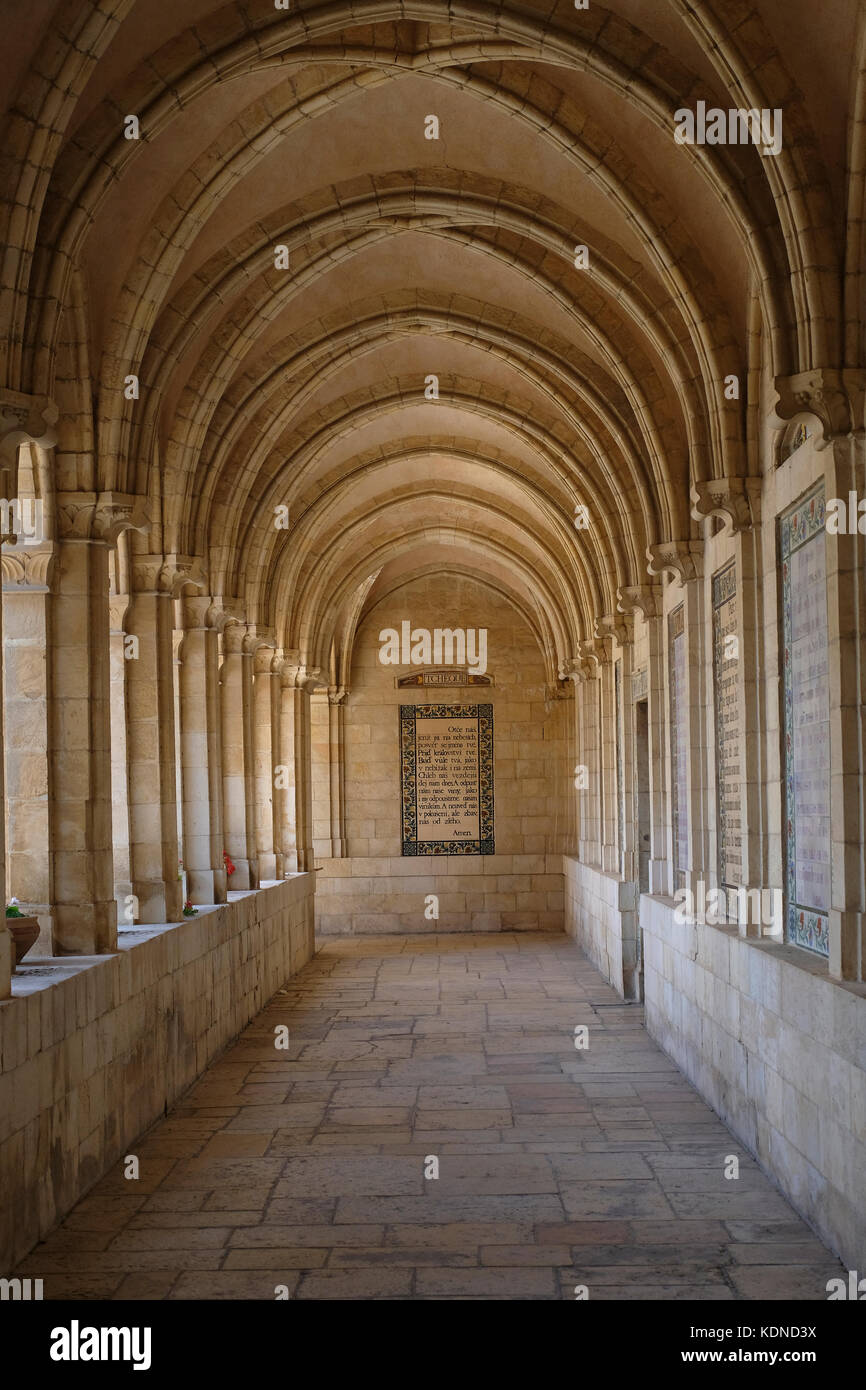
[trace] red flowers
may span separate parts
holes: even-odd
[[[225,849],[223,852],[223,857],[227,875],[230,876],[235,872],[235,866],[229,857]]]

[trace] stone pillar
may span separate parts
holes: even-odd
[[[59,412],[53,401],[46,397],[34,397],[3,388],[0,392],[0,491],[8,503],[17,496],[19,446],[24,443],[37,444],[43,450],[50,450],[56,441],[55,427]],[[0,1000],[10,998],[14,950],[11,934],[5,927],[5,915],[0,924]],[[4,759],[0,756],[0,810],[5,813],[0,815],[0,897],[5,908],[7,896]],[[3,688],[3,602],[0,600],[0,692]],[[3,711],[3,700],[0,698],[0,747],[6,747]],[[45,748],[45,731],[43,727],[39,748]],[[51,868],[48,862],[47,882],[51,882]],[[11,536],[1,538],[10,542],[15,538]],[[46,839],[44,859],[48,860]]]
[[[347,693],[345,688],[329,687],[329,738],[331,837],[331,855],[337,859],[347,855],[345,811],[345,699]]]
[[[246,890],[258,887],[254,803],[253,657],[257,643],[250,644],[245,626],[237,621],[227,625],[224,635],[221,675],[221,708],[223,767],[223,808],[225,848],[236,869],[228,881],[229,890]]]
[[[289,873],[313,871],[314,855],[312,836],[312,794],[310,690],[316,683],[314,674],[290,661],[284,664],[281,676],[281,763],[286,769],[287,786],[282,827],[282,841],[285,871]]]
[[[619,849],[617,839],[617,806],[614,666],[610,641],[597,640],[595,644],[599,662],[599,710],[600,820],[599,824],[600,852],[599,863],[605,872],[619,873]]]
[[[143,503],[137,498],[110,493],[59,493],[57,500],[58,538],[52,585],[52,620],[49,650],[49,768],[51,795],[49,802],[49,843],[54,951],[58,955],[88,955],[116,950],[116,909],[113,878],[110,726],[109,550],[122,530],[142,525]]]
[[[227,882],[223,852],[224,844],[222,814],[222,764],[219,673],[219,630],[222,618],[207,597],[186,598],[183,602],[184,634],[179,653],[181,777],[184,860],[187,873],[187,894],[193,905],[225,903]]]
[[[611,665],[615,666],[612,644],[615,640],[620,649],[621,675],[620,700],[621,706],[621,786],[615,786],[617,800],[616,813],[618,858],[614,868],[624,880],[637,883],[639,870],[638,862],[634,791],[634,741],[633,728],[634,710],[631,695],[634,646],[634,608],[627,613],[603,616],[596,625],[599,637],[611,643]],[[616,767],[616,748],[620,733],[616,726],[616,703],[614,690],[614,774]],[[620,803],[622,807],[622,843],[619,839]]]
[[[126,636],[124,626],[129,600],[129,594],[118,594],[110,599],[110,716],[111,738],[113,876],[119,923],[130,925],[136,917],[132,886],[130,860],[129,794],[126,705]]]
[[[260,646],[254,655],[253,695],[255,770],[255,808],[256,852],[259,881],[273,880],[279,877],[277,861],[277,835],[275,799],[276,767],[279,763],[279,710],[280,664],[273,647]]]
[[[331,829],[331,768],[330,745],[330,705],[328,693],[324,688],[310,692],[311,758],[312,839],[314,853],[321,858],[332,858]]]
[[[48,797],[48,671],[46,657],[49,629],[49,578],[55,550],[51,543],[39,549],[21,546],[3,553],[3,631],[5,700],[6,854],[6,895],[18,898],[23,911],[39,916],[43,934],[33,954],[51,954]]]
[[[149,923],[182,921],[183,901],[177,826],[178,791],[176,762],[173,628],[173,600],[176,590],[189,580],[191,564],[178,564],[173,557],[135,555],[132,562],[133,585],[127,617],[127,642],[135,643],[126,667],[130,832],[130,855],[132,890],[138,901],[138,920]]]
[[[651,893],[673,895],[673,869],[669,844],[670,821],[667,788],[666,698],[664,618],[660,611],[652,616],[647,616],[648,656],[649,765],[650,779],[650,849],[649,880]]]

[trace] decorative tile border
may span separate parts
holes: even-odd
[[[443,704],[417,705],[400,705],[402,801],[402,856],[491,855],[495,853],[494,832],[493,711],[493,704],[447,705]],[[477,718],[478,725],[479,839],[471,841],[417,841],[417,826],[416,719],[420,713],[423,718]]]

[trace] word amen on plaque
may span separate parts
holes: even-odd
[[[493,704],[401,705],[402,833],[403,856],[494,854],[493,749]]]

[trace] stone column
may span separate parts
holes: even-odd
[[[23,443],[38,444],[42,450],[50,450],[56,442],[55,427],[59,412],[53,401],[46,397],[35,397],[5,389],[0,389],[0,489],[5,500],[10,503],[18,494],[18,447]],[[14,949],[11,935],[5,926],[5,915],[0,924],[0,1000],[10,998]],[[0,815],[0,898],[5,905],[7,895],[5,813]],[[0,692],[3,687],[3,604],[0,600]],[[5,811],[5,786],[4,759],[0,756],[0,811]],[[0,746],[6,746],[2,701],[0,699]],[[51,871],[49,863],[47,878],[50,885]],[[12,541],[12,535],[1,539]]]
[[[142,499],[110,493],[60,493],[57,499],[58,541],[52,584],[52,618],[49,651],[49,767],[51,794],[49,802],[49,843],[54,951],[58,955],[87,955],[116,950],[116,910],[113,875],[110,723],[109,550],[122,530],[142,526],[144,507]]]
[[[50,573],[54,558],[54,547],[50,542],[38,549],[20,546],[3,553],[4,682],[5,686],[6,868],[6,895],[18,898],[23,911],[39,916],[43,935],[33,953],[51,954],[49,846],[48,705],[48,672],[46,656],[49,630]]]
[[[331,686],[328,691],[329,709],[330,804],[331,820],[331,857],[340,858],[346,856],[345,787],[345,705],[346,689]]]
[[[222,787],[222,763],[219,672],[219,629],[225,618],[213,606],[209,597],[187,597],[183,602],[184,634],[179,651],[182,809],[184,852],[188,895],[193,905],[226,902],[226,872],[223,858]]]
[[[631,695],[634,647],[634,608],[628,612],[606,615],[597,622],[599,637],[618,644],[621,654],[621,685],[620,692],[622,731],[621,764],[621,786],[617,787],[616,821],[618,830],[620,800],[622,807],[622,844],[617,833],[618,860],[614,868],[624,880],[637,883],[638,875],[637,830],[635,816],[634,785],[634,744],[633,725],[634,713]],[[620,732],[616,726],[616,710],[614,697],[614,771],[616,766],[616,744]]]
[[[236,868],[228,883],[229,890],[246,890],[258,887],[254,802],[253,656],[257,642],[250,643],[245,625],[236,621],[227,626],[224,635],[221,675],[221,709],[223,764],[223,813],[226,851]]]
[[[660,585],[650,585],[632,592],[635,602],[639,601],[646,621],[648,654],[647,670],[648,684],[648,704],[650,829],[649,893],[673,895],[673,870],[669,846],[670,826],[669,800],[667,792],[666,693],[664,620],[662,613],[662,591]]]
[[[315,675],[302,666],[290,661],[284,663],[281,675],[281,764],[285,767],[287,784],[282,829],[282,841],[285,871],[289,873],[313,871],[314,855],[312,837],[312,795],[310,690],[316,684]]]
[[[134,644],[126,669],[131,875],[133,893],[138,900],[138,920],[147,923],[182,921],[183,895],[179,872],[179,849],[177,827],[178,790],[176,760],[173,629],[173,597],[190,578],[191,563],[178,562],[174,557],[135,555],[132,560],[133,590],[127,615],[127,642]]]
[[[617,841],[617,806],[614,666],[612,644],[609,640],[597,638],[594,645],[599,664],[599,763],[600,811],[599,826],[600,852],[599,863],[605,872],[619,873],[619,849]]]
[[[277,860],[277,834],[275,806],[279,740],[279,711],[280,661],[273,647],[260,646],[254,655],[253,695],[255,771],[255,807],[256,851],[259,881],[279,878]]]
[[[125,621],[129,600],[129,594],[118,594],[110,599],[110,705],[112,796],[112,827],[115,898],[118,906],[118,921],[129,926],[136,918],[130,863],[129,794],[126,707],[126,644]]]
[[[331,831],[331,770],[330,747],[330,705],[328,693],[324,688],[310,693],[311,751],[312,842],[314,851],[319,858],[332,858]]]

